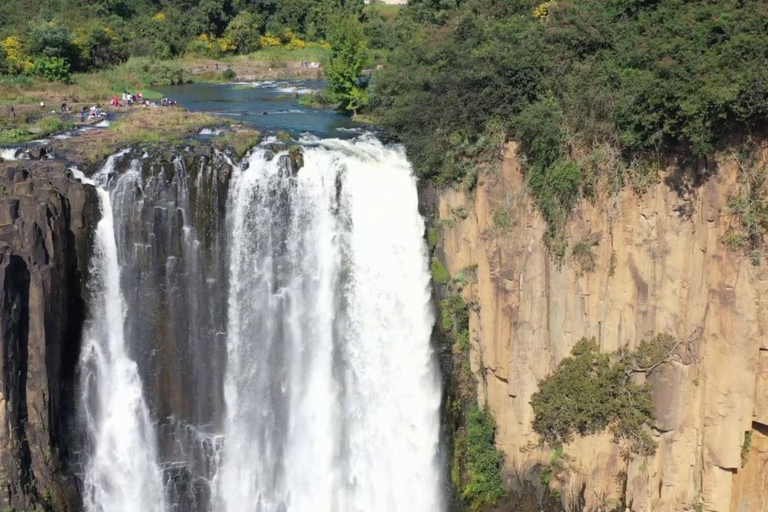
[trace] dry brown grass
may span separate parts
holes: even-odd
[[[220,148],[227,147],[231,147],[240,159],[261,140],[261,133],[257,130],[251,128],[241,127],[235,127],[232,132],[223,135],[214,141],[214,145]]]
[[[90,131],[75,138],[53,143],[73,161],[92,163],[100,161],[120,148],[132,145],[144,146],[165,143],[176,143],[196,134],[204,127],[221,126],[229,123],[228,120],[201,113],[193,113],[180,108],[170,107],[135,107],[128,109],[124,109],[124,113],[107,129]]]
[[[114,121],[108,131],[114,133],[117,144],[140,144],[144,143],[173,142],[195,134],[205,127],[218,126],[229,124],[228,120],[202,113],[190,112],[181,108],[167,107],[133,107],[123,116]]]
[[[235,125],[229,120],[202,113],[189,112],[181,108],[165,107],[147,108],[135,107],[128,110],[107,129],[90,131],[72,139],[56,142],[55,146],[62,150],[73,162],[93,163],[101,161],[121,148],[134,145],[143,146],[150,146],[167,143],[178,143],[199,133],[202,128],[229,125],[226,132],[211,142],[219,148],[229,147],[233,149],[239,158],[260,141],[261,135],[257,130],[239,125]]]

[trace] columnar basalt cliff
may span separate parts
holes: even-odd
[[[74,443],[74,385],[81,330],[85,313],[85,284],[93,229],[99,216],[95,190],[75,180],[63,163],[19,162],[0,166],[0,351],[2,355],[0,425],[0,507],[30,510],[52,507],[57,510],[73,509],[79,501],[75,480],[71,479]]]
[[[551,450],[541,446],[532,426],[533,412],[529,403],[541,380],[551,373],[581,337],[595,337],[605,352],[634,347],[651,333],[668,333],[685,342],[691,356],[665,365],[650,377],[655,413],[653,434],[658,446],[655,456],[626,456],[608,433],[578,438],[563,448],[563,469],[550,479],[548,487],[557,489],[565,509],[580,510],[683,511],[762,511],[768,504],[768,340],[766,336],[768,277],[765,265],[755,266],[741,253],[727,249],[722,240],[736,221],[729,216],[728,200],[739,190],[739,168],[736,162],[710,163],[685,171],[674,165],[640,196],[628,188],[609,201],[583,202],[573,214],[567,228],[569,247],[588,240],[590,264],[586,268],[568,251],[562,267],[552,258],[542,240],[546,226],[526,191],[515,147],[511,146],[499,170],[482,176],[474,193],[458,190],[426,191],[423,195],[441,238],[436,253],[453,276],[471,269],[472,278],[462,292],[466,301],[476,301],[470,317],[471,363],[478,382],[478,400],[488,404],[497,422],[496,442],[505,455],[505,483],[514,498],[534,488],[540,500],[545,493],[540,474],[551,459]]]

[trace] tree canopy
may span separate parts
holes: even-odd
[[[484,163],[497,160],[502,144],[510,138],[519,141],[532,191],[550,227],[547,239],[563,252],[562,224],[578,198],[593,195],[599,181],[615,188],[628,181],[640,188],[651,179],[652,160],[672,151],[687,157],[709,156],[734,136],[761,129],[768,111],[768,9],[762,0],[715,0],[704,2],[677,0],[584,0],[577,2],[513,0],[412,0],[399,17],[409,36],[400,39],[386,68],[375,76],[371,96],[372,113],[390,134],[403,142],[419,174],[439,184],[466,183],[471,189]]]

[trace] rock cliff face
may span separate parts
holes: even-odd
[[[184,510],[207,511],[216,469],[210,463],[222,442],[210,432],[216,432],[223,417],[223,385],[225,358],[227,268],[226,263],[226,207],[229,184],[233,171],[232,162],[209,146],[202,145],[191,148],[172,148],[143,155],[143,151],[133,151],[120,159],[110,185],[118,250],[121,257],[121,279],[126,311],[125,331],[132,357],[137,361],[151,414],[158,422],[159,457],[172,500]]]
[[[526,191],[514,147],[509,148],[499,172],[482,177],[474,195],[455,189],[423,194],[439,221],[440,242],[436,253],[453,275],[468,267],[475,276],[461,293],[479,306],[471,313],[472,366],[479,380],[478,399],[489,405],[497,421],[497,445],[505,454],[505,485],[518,497],[534,488],[541,499],[544,489],[537,474],[551,456],[532,430],[531,396],[538,388],[538,381],[549,374],[582,336],[595,336],[604,352],[634,346],[651,333],[668,333],[691,343],[692,361],[667,365],[651,378],[656,416],[653,430],[659,448],[653,457],[624,457],[609,434],[580,438],[564,448],[566,468],[549,486],[558,488],[566,510],[616,510],[622,503],[636,512],[698,510],[743,512],[764,510],[768,503],[768,346],[767,270],[725,247],[722,240],[732,221],[726,203],[738,188],[738,167],[732,162],[685,171],[672,166],[662,180],[640,196],[627,188],[612,200],[580,204],[568,226],[569,248],[581,241],[591,241],[594,269],[586,269],[568,253],[561,268],[548,255],[542,239],[546,226]]]
[[[94,189],[77,182],[62,163],[18,162],[0,165],[0,330],[2,363],[0,400],[0,507],[30,510],[49,508],[64,510],[75,508],[79,500],[75,480],[70,477],[74,436],[74,389],[81,330],[85,312],[84,290],[92,239],[91,233],[98,220],[98,203]]]

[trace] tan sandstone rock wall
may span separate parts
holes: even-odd
[[[640,197],[628,188],[613,199],[580,204],[568,226],[569,247],[588,237],[601,241],[593,248],[597,264],[593,272],[582,272],[569,253],[560,269],[547,254],[542,238],[546,227],[525,189],[514,147],[510,147],[499,172],[482,176],[474,195],[454,189],[437,192],[434,214],[449,222],[438,222],[441,242],[437,253],[452,274],[476,264],[478,277],[462,292],[480,306],[470,318],[473,370],[485,377],[479,387],[479,400],[489,404],[498,422],[497,443],[504,453],[506,485],[515,492],[528,480],[540,489],[535,466],[550,459],[547,449],[536,447],[537,436],[532,432],[530,398],[544,378],[583,336],[595,336],[605,352],[635,346],[650,333],[668,333],[691,342],[696,363],[668,365],[651,379],[657,416],[654,432],[659,445],[655,457],[624,459],[609,435],[583,438],[565,447],[568,469],[557,483],[569,509],[610,510],[624,498],[631,511],[763,511],[768,505],[768,352],[766,292],[768,288],[766,265],[754,267],[745,256],[729,251],[721,242],[729,227],[728,199],[738,188],[738,168],[734,163],[712,164],[687,173],[674,169]],[[743,469],[741,449],[747,431],[752,431],[751,452]]]

